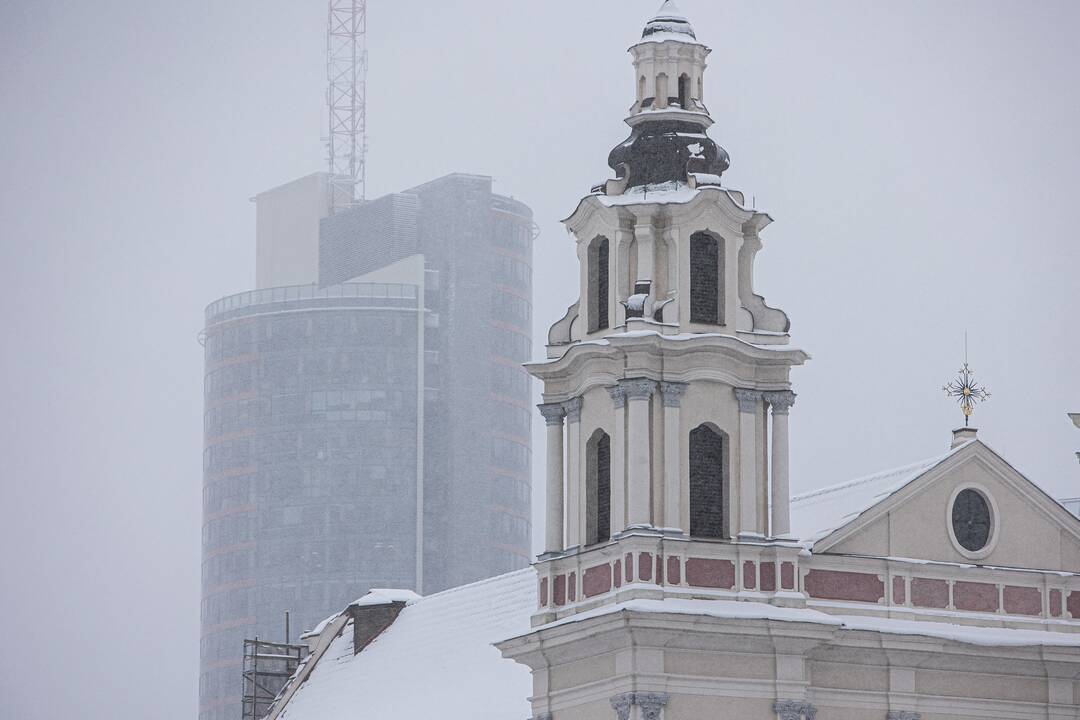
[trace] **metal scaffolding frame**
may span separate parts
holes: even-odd
[[[294,673],[307,651],[307,646],[263,641],[256,638],[244,640],[243,671],[243,700],[242,714],[243,720],[260,720],[268,714],[271,705],[287,681]]]
[[[366,105],[366,79],[368,62],[366,44],[366,0],[330,0],[328,14],[327,55],[327,101],[329,122],[327,139],[330,182],[330,213],[357,205],[365,199]]]

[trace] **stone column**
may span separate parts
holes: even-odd
[[[610,529],[613,536],[623,531],[627,527],[626,512],[626,482],[625,467],[626,427],[625,419],[626,395],[622,385],[607,387],[613,403],[614,413],[613,433],[611,437],[610,478],[611,525]]]
[[[581,454],[580,419],[583,400],[579,396],[563,403],[566,414],[567,427],[566,432],[566,522],[566,548],[573,548],[583,545],[584,494],[583,477],[581,470]]]
[[[652,527],[650,500],[651,480],[651,469],[649,423],[649,401],[657,385],[656,381],[644,378],[636,378],[619,381],[627,400],[627,523],[627,527]]]
[[[772,408],[772,501],[771,536],[775,537],[790,533],[789,451],[789,411],[795,402],[796,394],[790,391],[766,393],[765,398]]]
[[[663,445],[664,471],[663,483],[664,493],[664,512],[663,524],[666,529],[683,531],[682,522],[681,449],[682,435],[680,425],[680,411],[681,399],[687,388],[687,383],[669,382],[661,382],[660,389],[663,397],[664,411],[664,441]]]
[[[740,415],[739,450],[739,513],[740,535],[762,535],[757,510],[757,411],[762,406],[763,392],[751,389],[737,388],[734,390],[739,406]]]
[[[566,413],[562,403],[551,403],[538,406],[547,424],[547,450],[546,525],[545,548],[546,553],[558,553],[564,549],[563,530],[564,509],[563,504],[563,419]]]

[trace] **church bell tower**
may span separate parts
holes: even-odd
[[[743,195],[723,184],[730,156],[707,135],[713,121],[706,103],[706,62],[711,50],[698,41],[691,25],[671,0],[645,26],[641,40],[632,46],[635,98],[626,121],[631,135],[610,152],[609,163],[615,175],[585,197],[565,223],[576,243],[580,272],[580,298],[548,332],[548,360],[528,365],[529,372],[543,382],[542,414],[547,424],[546,548],[538,563],[541,607],[534,621],[540,624],[626,597],[680,595],[686,574],[723,572],[714,587],[725,588],[730,569],[732,593],[781,593],[793,574],[798,550],[788,536],[788,413],[795,401],[789,370],[809,357],[789,344],[789,319],[754,290],[754,265],[770,216],[747,207]]]

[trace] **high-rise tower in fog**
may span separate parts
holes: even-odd
[[[205,434],[200,719],[235,720],[240,716],[242,639],[282,639],[284,611],[290,611],[294,637],[371,587],[405,587],[428,593],[528,565],[530,550],[530,385],[522,365],[531,351],[531,263],[534,226],[528,206],[492,192],[490,178],[455,174],[327,217],[328,177],[318,173],[257,196],[257,289],[218,300],[207,308],[205,334]]]

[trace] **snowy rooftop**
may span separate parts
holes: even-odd
[[[969,443],[964,443],[944,454],[895,469],[888,470],[839,484],[793,496],[791,500],[791,533],[802,540],[814,543],[854,519],[872,506],[885,499],[965,447]]]
[[[493,643],[529,631],[529,619],[537,603],[535,572],[530,568],[421,598],[402,591],[377,591],[370,596],[373,603],[403,601],[408,603],[394,623],[360,653],[354,656],[352,627],[348,624],[327,650],[305,682],[287,704],[279,717],[283,720],[352,720],[356,718],[446,718],[448,706],[458,708],[472,720],[500,720],[530,717],[531,676],[527,668],[503,658]]]

